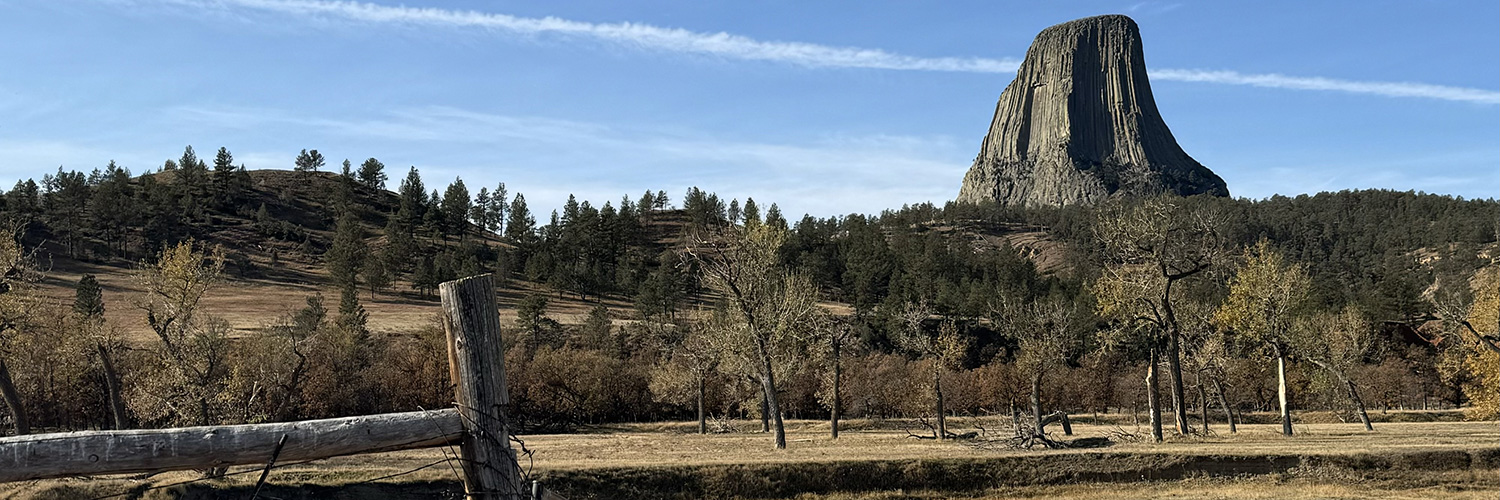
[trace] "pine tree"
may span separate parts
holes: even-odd
[[[207,165],[197,157],[192,146],[186,146],[181,158],[177,161],[178,169],[178,177],[185,191],[197,198],[205,198],[208,192],[210,183]]]
[[[390,246],[388,246],[370,254],[365,263],[362,273],[362,277],[371,294],[373,300],[379,292],[390,287],[394,279],[389,264],[391,260],[388,254]]]
[[[524,195],[517,192],[510,207],[505,229],[505,237],[514,243],[521,244],[525,242],[529,242],[535,230],[535,220],[528,208]]]
[[[447,233],[459,234],[461,242],[467,233],[466,228],[471,209],[471,201],[469,193],[461,178],[457,178],[447,188],[442,199],[443,228]]]
[[[638,207],[641,212],[646,213],[653,211],[656,205],[654,195],[650,190],[646,190],[637,204]]]
[[[765,219],[766,224],[784,231],[787,230],[788,226],[787,222],[783,216],[777,204],[773,203],[767,211]]]
[[[237,168],[233,164],[233,155],[224,147],[220,147],[215,157],[212,176],[213,195],[217,204],[222,208],[237,206],[239,197],[242,195]]]
[[[429,296],[431,291],[437,288],[440,281],[432,258],[428,257],[419,260],[411,279],[411,287],[423,296]]]
[[[338,213],[350,212],[353,207],[354,196],[354,192],[357,181],[356,181],[350,160],[344,159],[341,165],[341,169],[337,184],[331,196],[332,200],[332,205]]]
[[[752,198],[747,197],[743,209],[743,219],[747,225],[754,223],[757,224],[761,222],[761,215],[758,206]]]
[[[345,288],[340,291],[340,307],[337,323],[344,331],[354,333],[356,340],[356,345],[361,345],[368,342],[368,314],[359,301],[357,291],[353,288]]]
[[[412,235],[413,230],[398,217],[390,217],[384,231],[387,244],[383,251],[387,270],[394,278],[407,269],[408,263],[416,252],[416,243]]]
[[[440,194],[434,189],[431,194],[427,199],[427,204],[423,211],[423,217],[422,224],[426,231],[430,236],[441,240],[446,241],[446,227],[447,219],[442,209],[441,198]]]
[[[270,215],[264,202],[261,202],[256,212],[256,223],[260,231],[264,234],[270,235],[276,228],[276,221]]]
[[[94,188],[95,192],[89,201],[89,225],[92,231],[100,235],[108,247],[117,254],[125,253],[126,235],[130,228],[138,224],[139,211],[136,206],[130,172],[116,165],[114,161],[110,161],[104,170]]]
[[[75,288],[75,300],[73,304],[73,311],[86,318],[93,319],[102,318],[105,311],[105,306],[102,295],[102,289],[94,274],[85,274],[80,280]]]
[[[397,215],[408,230],[413,230],[422,224],[424,213],[428,202],[424,184],[417,169],[413,165],[401,183],[398,189],[399,207]]]
[[[372,157],[363,162],[358,172],[358,179],[361,184],[372,190],[383,191],[387,180],[387,176],[384,172],[384,164]]]
[[[311,173],[318,172],[325,164],[325,158],[315,149],[311,150],[303,149],[297,156],[294,162],[295,164],[294,170],[298,172]]]
[[[368,256],[368,249],[363,238],[363,231],[358,220],[352,213],[346,212],[337,221],[333,241],[324,258],[334,284],[344,291],[353,291],[357,286],[360,272]]]
[[[492,232],[498,234],[502,231],[509,205],[507,188],[505,184],[501,181],[491,195],[489,212],[490,216],[489,224],[486,227]]]
[[[474,203],[470,210],[470,221],[481,231],[489,229],[489,224],[490,214],[489,210],[491,205],[490,200],[490,195],[487,187],[481,187],[475,198]]]

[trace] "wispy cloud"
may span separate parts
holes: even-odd
[[[369,23],[485,29],[521,35],[558,35],[611,42],[643,49],[714,56],[736,59],[788,63],[811,67],[834,67],[900,70],[967,72],[996,72],[1015,71],[1020,61],[1009,59],[938,57],[934,58],[900,55],[877,49],[839,47],[797,42],[763,41],[723,32],[705,33],[633,23],[589,23],[551,17],[529,18],[467,10],[389,6],[360,2],[304,0],[219,0],[211,2],[171,0],[180,5],[234,6],[301,16],[331,17]]]
[[[1229,84],[1282,89],[1334,91],[1395,97],[1416,97],[1490,104],[1500,104],[1500,92],[1478,89],[1405,82],[1376,82],[1344,80],[1318,77],[1301,77],[1276,74],[1244,74],[1232,71],[1159,69],[1149,71],[1152,78],[1162,80]]]
[[[800,42],[766,41],[723,32],[708,33],[634,23],[591,23],[550,17],[530,18],[468,10],[408,7],[349,1],[301,0],[162,0],[167,3],[203,8],[238,8],[328,20],[430,27],[478,29],[524,36],[551,35],[606,42],[644,50],[701,55],[742,60],[774,62],[817,68],[854,68],[915,71],[1006,73],[1017,71],[1020,61],[1014,58],[948,57],[923,57],[898,54],[879,49],[831,46]],[[1244,74],[1232,71],[1185,69],[1159,69],[1150,71],[1154,79],[1250,86],[1282,89],[1328,91],[1391,97],[1421,98],[1500,105],[1500,92],[1492,90],[1406,82],[1355,81],[1320,77],[1304,77],[1275,74]]]

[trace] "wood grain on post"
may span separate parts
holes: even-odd
[[[493,278],[487,274],[441,283],[439,289],[443,310],[443,321],[450,343],[451,373],[456,374],[456,400],[465,430],[461,442],[462,465],[465,473],[464,484],[468,498],[519,500],[527,497],[528,489],[522,482],[514,453],[510,446],[505,409],[508,402],[500,321]]]
[[[93,431],[45,434],[0,438],[0,482],[75,476],[155,472],[266,463],[281,437],[287,437],[279,458],[282,463],[362,453],[441,446],[458,440],[465,430],[456,410],[448,409],[280,423],[142,430]]]

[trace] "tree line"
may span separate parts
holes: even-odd
[[[3,213],[21,225],[15,251],[23,264],[39,235],[77,253],[91,241],[122,250],[98,221],[107,210],[68,213],[70,199],[90,208],[114,186],[137,202],[166,199],[185,229],[147,245],[149,220],[112,228],[139,231],[138,252],[153,250],[136,268],[143,288],[164,287],[185,295],[136,303],[158,340],[150,349],[125,346],[101,319],[84,282],[72,307],[40,307],[26,299],[25,271],[3,297],[18,298],[1,361],[12,415],[50,427],[161,425],[308,418],[446,404],[440,337],[433,327],[405,334],[371,334],[359,292],[383,293],[402,281],[422,297],[444,279],[487,271],[549,290],[522,300],[507,355],[516,415],[535,428],[696,415],[704,432],[712,415],[762,418],[779,446],[785,446],[782,418],[831,417],[893,417],[930,417],[933,438],[952,437],[945,416],[1026,412],[1031,442],[1045,443],[1056,413],[1145,411],[1153,434],[1201,432],[1214,406],[1231,427],[1248,411],[1277,410],[1285,432],[1292,432],[1293,409],[1334,408],[1370,426],[1367,407],[1471,406],[1479,417],[1495,413],[1494,364],[1494,282],[1495,203],[1416,193],[1357,191],[1255,201],[1167,197],[1056,209],[918,204],[880,214],[786,220],[779,210],[690,188],[677,209],[663,190],[596,206],[571,199],[539,227],[520,193],[483,189],[473,198],[460,180],[430,193],[413,167],[383,208],[384,167],[372,158],[356,169],[346,160],[325,204],[331,237],[312,248],[341,293],[338,309],[330,312],[318,295],[253,339],[230,340],[223,322],[192,306],[225,276],[227,253],[191,241],[198,220],[206,227],[229,204],[190,188],[198,173],[159,183],[112,166],[89,176],[62,171],[6,193]],[[1013,247],[981,247],[948,227],[972,221],[1042,230],[1067,244],[1066,267],[1047,274]],[[587,301],[621,297],[635,304],[629,312],[598,305],[582,325],[562,325],[547,316],[548,303],[565,294]],[[220,192],[217,161],[203,193],[235,193],[256,200],[243,168],[226,168]],[[246,202],[235,208],[263,227],[288,220]],[[295,161],[299,175],[318,175],[322,156],[306,150]]]

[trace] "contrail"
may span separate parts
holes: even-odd
[[[891,70],[987,73],[1007,73],[1017,71],[1020,61],[1012,58],[944,57],[909,56],[876,49],[831,46],[799,42],[765,41],[723,32],[707,33],[635,23],[590,23],[550,17],[530,18],[467,10],[453,10],[383,5],[351,1],[299,0],[217,0],[213,1],[171,0],[175,4],[203,7],[218,5],[305,16],[316,16],[371,23],[483,29],[520,35],[552,34],[604,41],[645,50],[705,55],[742,60],[777,62],[815,68],[858,68]],[[1359,81],[1271,74],[1244,74],[1232,71],[1181,69],[1152,69],[1151,77],[1162,80],[1214,83],[1284,89],[1332,91],[1393,97],[1410,97],[1500,105],[1500,91],[1407,82]]]

